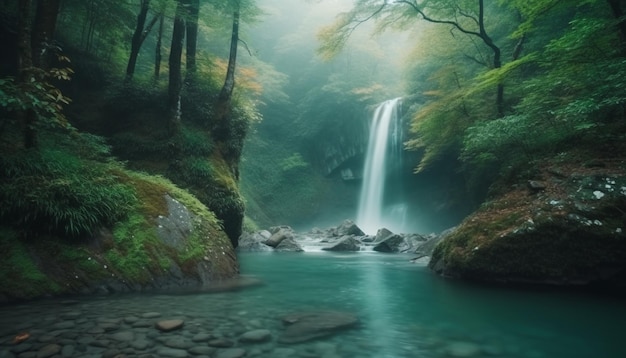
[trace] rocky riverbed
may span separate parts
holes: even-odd
[[[247,311],[238,311],[230,296],[182,296],[188,304],[183,308],[176,296],[152,296],[147,307],[145,298],[128,296],[89,301],[56,301],[33,305],[16,306],[2,312],[2,322],[0,326],[0,358],[11,358],[81,357],[85,358],[162,357],[210,357],[223,358],[252,357],[289,357],[297,355],[313,357],[330,356],[338,348],[332,343],[312,340],[332,335],[346,329],[357,327],[359,319],[350,313],[330,311],[305,311],[286,314],[271,310],[255,310],[254,315]],[[290,347],[292,343],[300,343],[296,348]]]

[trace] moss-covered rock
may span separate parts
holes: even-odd
[[[603,282],[622,285],[626,283],[626,176],[623,160],[599,166],[588,166],[583,162],[563,164],[545,163],[538,168],[535,180],[510,187],[486,203],[435,248],[430,266],[434,271],[445,276],[492,281],[579,285]]]
[[[49,295],[108,292],[154,289],[166,289],[203,286],[237,275],[238,266],[232,245],[214,214],[195,198],[163,178],[119,170],[117,174],[120,181],[134,189],[138,200],[128,216],[109,227],[104,227],[83,242],[69,241],[57,236],[52,236],[22,239],[18,230],[5,228],[0,231],[0,248],[4,258],[0,263],[0,296],[5,300],[34,298]]]

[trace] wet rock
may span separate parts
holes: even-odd
[[[184,324],[184,321],[179,319],[175,319],[171,320],[166,320],[160,321],[155,324],[155,327],[159,330],[163,332],[168,332],[182,328]]]
[[[294,239],[294,234],[292,230],[291,229],[281,228],[268,239],[264,242],[265,244],[269,246],[274,247],[278,246],[282,241],[289,238]]]
[[[161,316],[161,313],[157,312],[148,312],[143,314],[142,313],[142,318],[150,319],[153,318],[157,318]]]
[[[271,251],[272,247],[265,244],[264,242],[268,240],[271,236],[267,236],[267,237],[259,232],[255,232],[253,233],[243,233],[239,240],[237,251],[242,252],[258,252]],[[269,232],[264,230],[263,233],[267,233],[269,235]]]
[[[278,341],[282,343],[297,343],[304,342],[321,337],[333,334],[339,331],[353,327],[357,325],[359,321],[357,317],[351,314],[343,312],[327,311],[322,311],[318,312],[304,312],[292,314],[282,317],[283,323],[287,325],[284,332],[280,336]]]
[[[344,236],[349,235],[360,236],[364,236],[365,234],[353,221],[349,220],[345,220],[336,230],[337,236]]]
[[[113,348],[111,348],[106,350],[101,354],[102,358],[120,358],[125,357],[119,349]]]
[[[156,351],[158,357],[163,357],[180,358],[184,358],[189,356],[188,352],[185,350],[170,348],[161,348]]]
[[[338,241],[334,243],[330,246],[322,248],[322,250],[331,251],[360,251],[361,242],[352,236],[344,236]]]
[[[240,336],[239,341],[247,343],[258,343],[268,341],[271,339],[271,332],[266,329],[259,329],[255,330],[249,331]]]
[[[245,356],[246,354],[246,350],[239,348],[230,348],[218,352],[216,356],[214,357],[219,358],[240,358]]]
[[[275,247],[276,252],[277,251],[288,252],[302,252],[304,251],[300,245],[296,242],[294,238],[287,238],[283,240]]]
[[[138,339],[140,340],[136,340],[130,344],[132,348],[140,351],[145,350],[153,344],[149,341],[144,339]]]
[[[193,342],[205,342],[209,341],[209,340],[214,337],[210,334],[206,333],[199,333],[195,335],[191,338],[192,343]]]
[[[36,358],[45,358],[50,357],[61,352],[62,347],[60,345],[56,344],[48,344],[50,345],[46,345],[38,350],[36,354]]]
[[[392,252],[396,253],[399,252],[403,253],[410,252],[414,252],[416,248],[423,244],[425,238],[417,234],[407,235],[392,234],[376,244],[373,248],[374,251],[391,253]]]
[[[129,342],[134,340],[135,336],[133,332],[131,331],[121,331],[123,332],[118,332],[111,335],[109,336],[114,340],[124,342]]]
[[[382,228],[378,230],[373,241],[377,243],[382,241],[388,237],[389,237],[394,234],[394,233],[389,230],[385,228]]]
[[[222,348],[226,348],[234,346],[234,342],[230,340],[223,338],[217,338],[209,341],[208,340],[208,345],[212,347]]]
[[[188,352],[194,355],[201,355],[210,356],[214,354],[217,349],[218,348],[203,346],[196,346],[189,349],[188,348]]]
[[[164,345],[170,348],[183,349],[187,349],[193,347],[194,345],[193,343],[179,336],[180,337],[172,337],[168,339],[163,342]]]
[[[10,348],[10,351],[16,354],[19,354],[30,350],[33,348],[33,344],[27,343],[22,342],[22,343],[16,345]]]

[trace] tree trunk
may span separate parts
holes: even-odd
[[[176,12],[173,29],[169,60],[169,80],[168,97],[169,119],[169,131],[171,135],[175,135],[179,130],[181,117],[180,104],[180,95],[182,87],[182,76],[181,61],[185,32],[184,9],[184,4],[179,0],[177,3]]]
[[[18,39],[17,37],[19,82],[25,84],[30,84],[33,78],[32,43],[32,20],[31,18],[32,0],[19,0],[18,7]],[[18,114],[21,119],[23,141],[25,148],[32,148],[37,146],[37,139],[35,125],[35,115],[34,110],[30,109]]]
[[[155,50],[155,58],[154,73],[154,77],[155,81],[158,81],[160,74],[160,70],[162,57],[161,53],[162,49],[163,23],[164,25],[164,14],[165,13],[161,12],[159,18],[159,28],[158,32],[156,45]]]
[[[60,0],[39,0],[37,4],[36,15],[34,25],[34,29],[31,41],[32,50],[34,55],[32,59],[35,66],[44,68],[48,66],[45,60],[45,56],[50,43],[54,36],[60,5]]]
[[[141,0],[140,11],[137,17],[137,21],[136,26],[131,42],[131,50],[127,66],[126,73],[126,81],[130,81],[133,77],[139,52],[143,41],[142,36],[144,29],[148,11],[149,10],[150,0]]]
[[[198,27],[199,7],[199,0],[189,0],[189,14],[186,23],[186,30],[187,34],[186,43],[186,68],[187,72],[186,74],[187,80],[195,75],[196,69],[196,56]]]
[[[500,48],[496,45],[487,33],[484,24],[484,0],[479,0],[479,33],[480,37],[487,46],[492,50],[493,54],[493,65],[494,69],[498,69],[502,67],[501,56],[501,52]],[[498,83],[496,93],[496,108],[498,117],[504,117],[504,86],[502,83]]]
[[[218,101],[222,103],[229,103],[235,86],[235,75],[234,77],[236,66],[237,52],[239,37],[238,38],[240,12],[239,11],[239,3],[238,3],[233,15],[233,22],[231,39],[229,60],[225,82],[221,90]]]

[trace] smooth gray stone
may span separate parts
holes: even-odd
[[[205,355],[210,356],[216,352],[217,348],[205,346],[195,346],[197,347],[193,347],[188,350],[190,354],[197,355]]]
[[[117,332],[113,334],[110,335],[111,338],[117,341],[126,342],[130,342],[134,340],[135,336],[133,332],[131,331],[124,331],[120,332]]]
[[[246,350],[239,348],[230,348],[219,351],[215,357],[218,358],[240,358],[245,356],[246,352]]]
[[[166,357],[179,358],[183,358],[188,357],[188,355],[187,351],[179,349],[167,348],[161,348],[156,351],[158,357]]]
[[[174,319],[172,320],[166,320],[160,321],[155,324],[155,327],[159,330],[165,332],[167,332],[179,329],[183,327],[184,323],[184,321],[179,319]]]
[[[255,330],[249,331],[241,335],[239,339],[241,342],[254,343],[264,342],[270,340],[271,338],[271,333],[269,330],[265,329],[259,329]]]
[[[36,357],[39,358],[45,358],[50,357],[61,352],[61,346],[57,344],[50,344],[43,347],[37,351]]]

